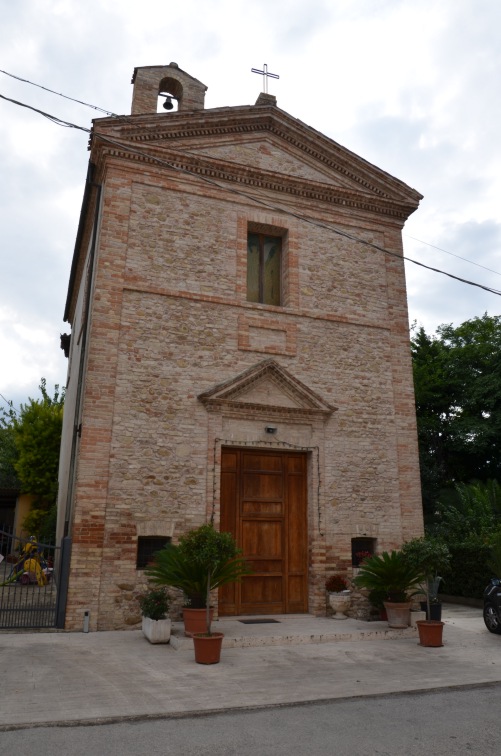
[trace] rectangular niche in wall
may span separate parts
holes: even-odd
[[[374,554],[376,546],[376,539],[364,537],[351,538],[352,564],[354,567],[358,567],[364,559]]]
[[[171,541],[171,538],[167,536],[138,536],[137,554],[136,569],[140,570],[144,569],[153,561],[153,557],[156,552],[162,549],[165,545]]]

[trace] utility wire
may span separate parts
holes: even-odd
[[[91,108],[111,116],[118,117],[115,113],[77,99],[64,95],[44,86],[35,83],[0,69],[0,73],[4,74],[19,81],[26,83],[44,90],[57,95],[66,99],[73,101]]]
[[[321,228],[354,242],[359,243],[393,257],[407,261],[426,269],[446,276],[458,281],[481,289],[501,297],[501,291],[492,288],[463,278],[389,250],[374,243],[357,237],[325,223],[303,216],[288,209],[269,203],[243,191],[227,186],[207,177],[193,172],[188,169],[157,157],[134,147],[128,142],[113,139],[90,129],[65,121],[26,104],[0,95],[1,98],[20,106],[34,111],[47,118],[57,125],[77,129],[91,134],[92,138],[97,138],[104,142],[137,155],[144,157],[153,162],[167,167],[177,172],[183,173],[225,191],[245,198],[270,210],[281,212],[316,227]]]
[[[276,212],[281,212],[316,227],[328,230],[335,234],[364,245],[386,254],[412,263],[429,270],[449,277],[460,282],[483,289],[488,292],[501,296],[501,291],[486,286],[433,267],[406,256],[391,251],[372,242],[359,238],[325,223],[307,217],[257,198],[245,192],[221,184],[213,179],[194,173],[187,169],[151,155],[133,147],[128,143],[112,139],[94,131],[92,136],[98,138],[103,142],[111,144],[132,153],[145,157],[154,162],[168,167],[176,171],[184,173],[197,178],[220,189],[245,198]]]
[[[111,116],[119,118],[120,116],[112,112],[99,107],[57,92],[47,87],[38,84],[0,69],[0,72],[10,77],[57,95],[69,100],[76,102]],[[413,240],[437,250],[445,253],[474,265],[487,271],[495,274],[501,276],[501,273],[468,259],[439,247],[423,240],[421,240],[404,233],[405,237]],[[58,125],[65,125],[64,122]]]
[[[76,125],[71,122],[65,121],[43,111],[26,104],[10,98],[0,94],[0,98],[10,102],[19,106],[33,111],[41,115],[57,125],[68,128],[72,128],[84,131],[87,133],[91,133],[90,129]]]
[[[416,238],[404,233],[403,235],[407,238],[411,239],[420,243],[447,254],[467,262],[471,264],[481,268],[487,271],[495,274],[501,276],[501,273],[485,266],[446,250],[442,248],[425,241]]]
[[[18,414],[18,412],[14,406],[12,401],[5,398],[3,394],[0,393],[0,397],[5,403],[8,406],[9,410],[14,412],[14,414]]]

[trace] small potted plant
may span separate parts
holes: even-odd
[[[144,635],[150,643],[169,643],[171,632],[171,621],[167,616],[169,605],[169,599],[164,589],[160,588],[149,588],[146,592],[139,596],[139,603],[142,614],[142,631]]]
[[[386,597],[383,603],[387,613],[389,627],[394,628],[406,628],[409,624],[411,603],[410,598],[424,579],[422,571],[408,563],[402,551],[393,550],[369,557],[362,562],[359,573],[354,580],[355,585],[371,592],[376,591]]]
[[[207,575],[205,570],[192,556],[189,549],[185,548],[184,537],[181,537],[179,545],[168,544],[154,555],[153,561],[145,571],[151,582],[157,585],[174,587],[182,591],[184,596],[183,616],[185,635],[192,637],[195,632],[204,632],[206,625]],[[209,608],[212,620],[213,609]]]
[[[342,575],[334,574],[327,579],[325,583],[325,588],[328,594],[329,603],[334,612],[332,619],[342,620],[347,619],[346,613],[350,607],[351,595],[347,581]]]
[[[212,524],[206,524],[189,532],[180,539],[180,546],[184,553],[206,574],[206,627],[204,632],[194,633],[193,637],[195,653],[195,660],[199,663],[210,664],[219,662],[223,637],[223,633],[212,633],[211,626],[212,617],[210,611],[210,592],[224,585],[238,581],[245,575],[251,573],[241,554],[231,533],[216,531]]]
[[[190,602],[190,606],[183,610],[185,625],[185,633],[191,635],[194,639],[196,661],[200,663],[214,663],[219,662],[223,633],[211,633],[213,610],[210,606],[210,593],[218,587],[237,581],[250,572],[240,553],[231,534],[216,531],[211,524],[206,524],[188,532],[180,538],[177,546],[169,544],[154,555],[154,562],[147,568],[146,573],[152,582],[158,585],[168,585],[181,589]],[[211,649],[208,653],[206,662],[202,659],[203,649]],[[187,618],[192,618],[194,613],[196,624],[188,625]]]
[[[443,578],[438,574],[449,567],[451,556],[446,544],[432,537],[415,538],[404,544],[402,550],[408,564],[422,573],[421,590],[426,596],[426,602],[423,602],[426,612],[426,620],[419,620],[417,624],[421,645],[439,647],[443,645],[442,640],[444,622],[441,621],[441,605],[437,599],[438,588]]]
[[[353,562],[353,567],[358,568],[365,559],[369,558],[373,555],[371,551],[365,550],[362,550],[355,552]]]

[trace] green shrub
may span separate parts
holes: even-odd
[[[250,574],[250,569],[241,556],[241,551],[237,546],[232,534],[218,531],[210,524],[205,524],[188,532],[180,538],[178,546],[169,544],[154,555],[154,561],[145,571],[151,582],[157,585],[167,585],[181,589],[189,598],[193,607],[193,598],[204,603],[207,611],[207,634],[211,635],[211,626],[209,600],[211,591],[230,583],[237,582],[244,576]]]
[[[484,589],[492,576],[492,571],[487,565],[491,551],[490,546],[472,538],[469,542],[450,546],[451,558],[451,566],[444,575],[447,594],[472,598],[482,598]]]
[[[494,535],[494,536],[491,542],[490,555],[487,564],[493,575],[499,579],[501,579],[501,530]]]
[[[423,572],[417,569],[407,561],[402,551],[391,551],[369,557],[362,562],[359,573],[354,580],[355,585],[370,590],[384,593],[387,601],[402,602],[407,600],[409,594],[415,591],[424,578]]]
[[[153,620],[160,620],[165,618],[169,608],[169,600],[167,595],[163,589],[159,588],[154,588],[148,590],[138,598],[141,611],[144,617],[150,618]]]

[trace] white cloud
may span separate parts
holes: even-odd
[[[207,85],[206,107],[254,103],[261,88],[261,79],[249,70],[267,64],[281,79],[269,83],[281,108],[422,192],[424,200],[404,232],[501,272],[499,210],[501,191],[501,150],[499,141],[501,48],[498,39],[501,22],[501,4],[485,0],[337,0],[312,0],[306,6],[302,0],[212,0],[165,4],[159,0],[142,0],[141,9],[129,0],[27,0],[4,4],[0,34],[4,70],[117,113],[130,113],[131,75],[135,66],[174,62]],[[59,333],[69,328],[61,321],[88,159],[84,132],[60,128],[34,113],[0,99],[0,158],[3,176],[0,207],[2,273],[0,277],[1,329],[0,393],[23,398],[23,391],[35,395],[42,375],[51,383],[64,383],[66,364],[59,346]],[[444,322],[459,322],[477,315],[498,313],[500,298],[408,264],[409,313],[431,331]],[[101,113],[0,74],[0,93],[86,127]],[[406,253],[426,263],[501,289],[499,277],[404,236]]]

